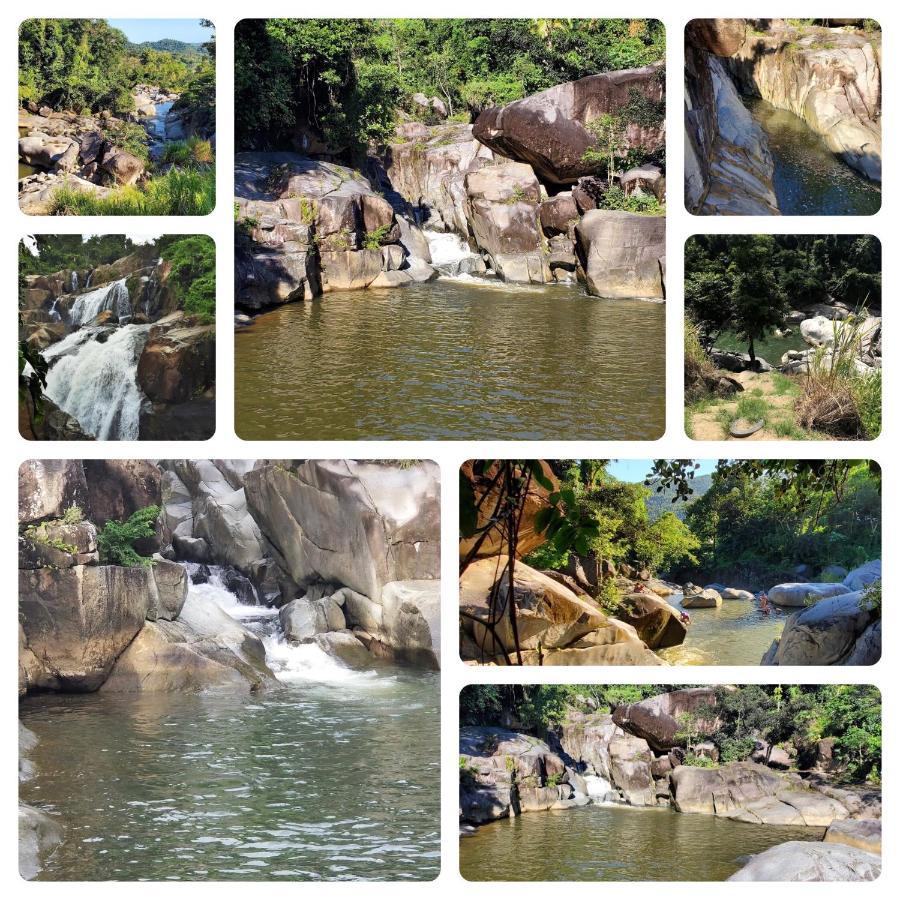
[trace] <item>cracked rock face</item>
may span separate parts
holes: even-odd
[[[438,578],[440,573],[439,538],[439,480],[437,466],[427,461],[403,469],[371,462],[343,461],[305,461],[286,465],[272,464],[251,471],[244,480],[248,507],[266,538],[284,559],[293,580],[301,587],[323,581],[343,585],[379,603],[383,588],[388,582]]]

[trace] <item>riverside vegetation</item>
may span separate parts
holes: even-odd
[[[235,48],[236,140],[235,181],[237,427],[242,437],[478,437],[497,427],[496,397],[504,396],[504,436],[540,438],[563,429],[569,437],[649,437],[662,431],[664,311],[657,302],[664,298],[664,32],[660,22],[643,20],[273,19],[239,22]],[[273,359],[282,372],[277,392],[269,384]],[[306,386],[313,370],[320,388],[312,397]],[[626,349],[637,339],[643,351],[639,357]]]
[[[882,392],[881,246],[877,237],[848,235],[710,235],[690,237],[685,246],[685,426],[688,436],[698,440],[847,439],[875,439],[881,432]]]
[[[723,685],[712,687],[657,685],[468,685],[460,694],[460,868],[467,880],[869,881],[881,873],[881,696],[876,688],[863,685]]]
[[[687,210],[698,215],[817,215],[875,214],[881,206],[881,29],[872,19],[694,19],[685,28],[685,139],[685,190]]]
[[[616,478],[615,464],[605,460],[512,461],[467,462],[460,473],[460,653],[466,663],[498,665],[869,665],[881,656],[881,479],[879,465],[865,461],[722,460],[705,472],[697,461],[642,460],[642,474]]]
[[[439,475],[435,464],[417,461],[116,460],[27,460],[19,471],[20,870],[23,877],[47,880],[429,880],[439,872]]]
[[[21,241],[19,251],[19,430],[23,437],[34,440],[206,440],[215,429],[215,244],[204,235],[170,235],[139,243],[124,235],[37,235]]]
[[[37,215],[206,215],[215,206],[215,39],[193,45],[169,39],[136,46],[103,19],[26,19],[19,28],[19,206],[25,213]]]

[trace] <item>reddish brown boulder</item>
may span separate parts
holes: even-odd
[[[690,45],[718,56],[725,57],[731,56],[736,53],[743,44],[746,37],[747,23],[745,19],[694,19],[687,24],[685,31],[686,42]]]
[[[566,191],[558,194],[542,203],[540,207],[540,224],[545,235],[550,236],[557,234],[567,234],[570,228],[580,217],[579,210],[572,192]]]
[[[208,389],[214,381],[215,359],[215,334],[213,324],[189,327],[175,328],[167,332],[152,329],[138,363],[137,380],[139,387],[151,401],[174,403],[184,402]]]
[[[596,164],[584,160],[585,151],[595,146],[596,140],[586,126],[604,114],[618,115],[629,102],[634,91],[649,100],[661,104],[664,99],[664,84],[660,67],[656,65],[589,76],[553,87],[539,93],[500,107],[491,107],[480,114],[473,128],[474,137],[496,152],[513,160],[529,163],[543,182],[549,184],[573,184],[582,176],[595,171]],[[627,148],[641,147],[651,152],[664,147],[664,119],[655,124],[626,123]]]

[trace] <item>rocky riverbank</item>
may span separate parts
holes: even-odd
[[[43,215],[53,212],[54,197],[61,189],[102,199],[111,197],[118,188],[133,186],[145,188],[154,177],[171,169],[174,162],[165,158],[166,144],[200,138],[208,142],[206,154],[198,162],[209,163],[215,146],[215,126],[207,110],[196,110],[178,94],[152,85],[136,85],[133,94],[133,112],[116,115],[108,109],[95,113],[52,108],[31,103],[18,110],[19,206],[28,215]]]
[[[330,291],[399,287],[448,275],[491,275],[508,282],[542,284],[579,281],[595,297],[661,300],[664,296],[664,217],[601,207],[609,184],[595,176],[597,165],[584,154],[596,143],[587,126],[600,116],[620,113],[634,96],[649,104],[662,104],[663,86],[659,68],[649,67],[586,77],[482,113],[473,124],[400,122],[393,142],[367,158],[363,172],[292,152],[240,153],[236,155],[236,304],[250,312],[293,300],[310,299]],[[623,197],[649,197],[657,206],[666,194],[662,168],[648,164],[618,173]],[[662,118],[649,124],[625,123],[628,149],[656,153],[665,145]],[[441,259],[435,245],[441,235],[453,235],[461,246],[451,261]]]
[[[802,608],[785,618],[783,631],[758,663],[765,665],[869,665],[877,662],[881,655],[880,560],[872,560],[849,572],[841,566],[826,566],[819,574],[820,582],[783,582],[767,588],[747,585],[672,583],[633,566],[600,561],[595,555],[570,552],[565,568],[538,571],[521,560],[546,542],[534,524],[541,510],[547,508],[549,491],[533,482],[522,515],[513,572],[516,634],[524,665],[668,665],[658,652],[690,643],[691,611],[719,610],[731,603],[761,605],[773,620],[783,610]],[[460,649],[463,660],[471,664],[505,664],[516,646],[510,609],[508,558],[499,529],[489,527],[475,550],[475,540],[460,541],[460,560],[476,554],[460,576]],[[489,473],[477,476],[468,462],[461,470],[479,503],[479,526],[485,529],[496,498]],[[614,608],[602,608],[598,601],[604,582],[612,582],[618,599]],[[798,578],[814,575],[809,565],[796,567]],[[548,467],[544,472],[558,491],[558,482]],[[723,638],[740,641],[740,634],[729,632]],[[764,591],[771,606],[760,603]]]
[[[881,181],[881,32],[853,28],[792,24],[788,20],[694,19],[686,28],[686,152],[685,175],[686,201],[689,211],[703,215],[780,215],[773,182],[774,163],[766,135],[744,104],[741,97],[759,97],[776,108],[796,115],[841,159],[867,179]]]
[[[41,354],[49,365],[41,412],[37,414],[30,396],[19,402],[20,434],[31,440],[135,439],[207,440],[215,428],[215,324],[185,312],[183,301],[170,280],[172,265],[159,256],[154,244],[147,244],[125,257],[92,269],[64,270],[47,275],[26,275],[20,295],[19,338]]]
[[[691,757],[706,761],[703,766],[690,765],[679,722],[686,715],[716,716],[716,693],[707,687],[674,691],[635,703],[618,706],[611,714],[568,712],[562,724],[543,737],[499,727],[463,727],[460,731],[460,820],[465,829],[499,819],[547,810],[565,810],[594,803],[646,808],[668,807],[682,814],[705,815],[763,825],[791,825],[820,830],[823,841],[786,843],[755,857],[732,877],[736,880],[870,880],[880,873],[881,790],[858,786],[838,786],[833,776],[835,764],[824,741],[802,772],[783,750],[759,742],[748,760],[718,764],[718,749],[709,741],[690,748]],[[777,872],[770,867],[773,856],[779,861]]]
[[[121,460],[31,461],[21,466],[19,488],[19,694],[93,693],[119,700],[137,694],[211,694],[237,696],[281,689],[284,656],[304,647],[343,673],[391,662],[427,671],[439,668],[439,484],[436,466],[422,462],[403,468],[380,462],[326,461]],[[104,547],[109,522],[121,522],[148,506],[160,508],[153,535],[134,542],[142,564],[124,565],[111,562]],[[45,811],[25,809],[21,813],[23,873],[36,873],[42,857],[61,839],[58,825]],[[22,748],[22,768],[28,773],[27,747]]]

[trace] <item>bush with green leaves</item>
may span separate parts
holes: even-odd
[[[198,316],[202,321],[211,322],[215,320],[215,276],[216,254],[214,241],[206,235],[190,235],[182,237],[169,237],[161,252],[162,258],[171,264],[169,283],[185,312]]]
[[[156,533],[156,525],[161,509],[157,506],[148,506],[135,511],[126,521],[112,520],[108,521],[99,532],[97,541],[101,563],[128,567],[147,566],[152,564],[152,560],[140,554],[135,546],[139,540],[153,537]]]

